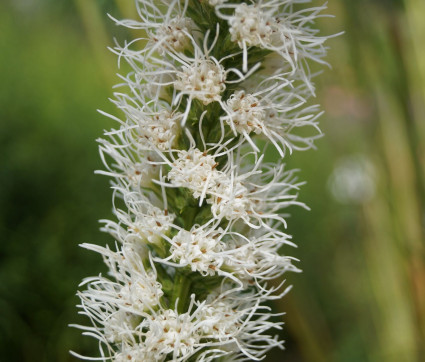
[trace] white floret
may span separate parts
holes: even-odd
[[[172,164],[172,168],[168,174],[169,179],[173,185],[190,189],[192,192],[194,197],[197,198],[206,193],[216,185],[223,176],[222,172],[216,170],[217,165],[218,165],[213,156],[207,154],[195,148],[188,151],[179,151],[179,157]]]
[[[150,120],[146,120],[139,122],[138,132],[139,142],[143,144],[145,149],[151,149],[153,145],[162,151],[167,151],[173,148],[176,141],[179,128],[178,122],[181,117],[180,113],[171,113],[167,110],[163,110],[155,114],[154,114]]]
[[[151,204],[151,202],[142,195],[136,192],[130,192],[126,190],[121,190],[128,210],[127,213],[117,208],[116,213],[121,226],[126,226],[126,233],[123,239],[127,242],[137,243],[149,243],[155,244],[159,243],[172,227],[175,216],[167,211]]]
[[[143,241],[154,244],[158,242],[166,232],[170,229],[173,220],[173,216],[165,214],[164,211],[156,207],[152,206],[145,215],[135,215],[134,219],[129,223],[129,232],[141,239]]]
[[[231,38],[243,51],[243,71],[248,71],[248,48],[254,46],[268,50],[280,55],[286,64],[282,69],[290,70],[292,75],[299,74],[313,93],[308,66],[304,62],[308,59],[322,64],[326,64],[322,59],[326,53],[326,49],[323,44],[329,38],[317,36],[318,31],[310,26],[319,16],[320,12],[325,9],[326,5],[296,12],[292,9],[287,0],[276,1],[261,1],[256,4],[241,3],[237,4],[223,4],[216,7],[216,12],[219,17],[228,21]],[[234,13],[230,15],[228,9],[233,9]]]
[[[119,181],[120,185],[128,185],[133,188],[146,187],[151,186],[153,180],[158,178],[159,172],[159,168],[154,160],[158,157],[157,156],[148,152],[145,153],[144,158],[137,154],[134,154],[132,145],[126,142],[125,146],[117,146],[117,140],[111,135],[111,140],[103,139],[99,140],[100,144],[99,149],[102,161],[107,169],[106,171],[100,170],[96,173],[114,177]],[[113,163],[109,162],[112,158]]]
[[[211,191],[211,197],[206,201],[211,204],[211,212],[218,218],[226,218],[227,220],[244,219],[249,219],[254,206],[252,202],[248,197],[249,193],[248,189],[239,182],[232,182],[230,178],[224,180]]]
[[[119,296],[122,300],[124,305],[128,306],[134,312],[143,313],[148,308],[159,304],[159,300],[163,294],[160,283],[156,281],[156,276],[152,273],[147,273],[144,275],[137,275],[127,282],[122,288],[119,293]]]
[[[169,20],[168,22],[161,23],[154,33],[151,33],[150,36],[154,42],[158,42],[164,48],[168,50],[172,50],[177,52],[181,52],[186,49],[190,48],[192,40],[190,36],[193,26],[191,19],[179,16]],[[163,54],[164,50],[161,51]]]
[[[192,271],[197,271],[204,275],[214,275],[217,268],[220,267],[223,262],[224,258],[220,253],[224,250],[224,245],[222,241],[210,233],[196,229],[190,232],[185,230],[180,230],[176,236],[175,235],[171,241],[172,246],[170,247],[171,259],[178,262],[182,265],[189,265]]]
[[[229,114],[224,118],[227,124],[236,132],[241,134],[245,133],[248,134],[252,132],[259,134],[261,133],[264,127],[264,122],[266,118],[266,113],[262,107],[258,98],[253,95],[248,94],[244,91],[238,91],[229,98],[226,103],[227,107],[226,110]]]
[[[192,321],[192,318],[189,313],[178,314],[173,310],[164,310],[163,312],[156,315],[151,319],[147,319],[144,324],[150,327],[145,336],[145,346],[159,357],[165,357],[167,354],[172,353],[174,358],[188,357],[194,353],[195,348],[199,342],[200,336],[197,334]]]
[[[238,43],[241,48],[248,46],[258,46],[266,43],[270,43],[274,28],[274,20],[261,11],[260,7],[253,5],[248,5],[243,3],[236,7],[234,15],[229,22],[230,27],[229,30],[232,40]]]
[[[210,59],[200,59],[192,64],[183,66],[181,72],[177,73],[177,79],[174,85],[176,89],[188,94],[193,98],[199,99],[205,105],[215,101],[220,101],[222,92],[225,90],[226,72],[222,65],[219,64]]]
[[[118,343],[123,342],[132,338],[133,332],[137,326],[140,322],[140,316],[134,314],[127,311],[122,310],[118,310],[108,315],[105,325],[103,333],[108,342],[114,343]]]

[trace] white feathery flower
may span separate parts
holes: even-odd
[[[216,37],[208,48],[209,32],[205,36],[203,50],[199,46],[195,46],[194,57],[188,57],[184,54],[174,55],[174,63],[166,63],[162,60],[160,65],[169,67],[169,74],[175,76],[175,81],[163,82],[162,86],[173,84],[176,94],[173,100],[173,104],[178,105],[184,95],[189,97],[187,104],[185,113],[186,115],[193,99],[198,99],[205,105],[215,102],[219,102],[223,109],[224,107],[222,96],[227,84],[235,84],[240,83],[247,79],[262,65],[258,62],[248,73],[244,74],[237,68],[224,68],[222,62],[233,54],[229,54],[221,59],[217,59],[210,54],[216,45],[218,35],[220,31],[218,25],[216,31]],[[157,75],[157,72],[149,72],[146,76]],[[156,59],[151,60],[154,64]]]
[[[102,161],[108,171],[99,170],[96,173],[114,177],[116,178],[120,185],[129,185],[134,188],[147,187],[151,186],[153,180],[158,179],[160,169],[155,160],[158,159],[157,155],[150,152],[147,153],[145,157],[140,157],[134,156],[130,147],[118,147],[117,142],[113,137],[112,142],[107,140],[102,139],[98,140],[100,144],[99,149]],[[115,162],[109,165],[108,158]]]
[[[159,43],[163,47],[160,47],[160,52],[164,52],[163,48],[170,49],[176,52],[181,52],[186,49],[190,48],[192,43],[189,35],[193,26],[191,19],[179,16],[170,19],[168,22],[161,23],[157,28],[156,32],[150,32],[149,35],[151,39],[155,42]]]
[[[83,247],[100,253],[109,267],[109,274],[115,279],[113,280],[101,276],[88,278],[81,284],[88,288],[84,291],[78,293],[81,301],[81,313],[89,317],[94,326],[88,327],[77,325],[75,327],[85,330],[108,346],[112,343],[124,343],[133,340],[138,326],[146,312],[157,307],[163,294],[161,285],[157,280],[155,269],[147,270],[142,263],[145,257],[132,247],[126,247],[115,253],[109,249],[90,244],[82,244]]]
[[[129,210],[125,211],[118,209],[115,212],[121,226],[125,226],[127,230],[125,232],[124,241],[129,242],[136,242],[157,244],[166,235],[173,225],[174,215],[165,210],[153,205],[151,201],[139,193],[122,189],[116,189],[123,194],[125,204],[128,209]]]
[[[222,172],[215,170],[218,165],[213,156],[209,155],[205,152],[202,152],[198,149],[195,148],[188,151],[178,151],[178,157],[172,164],[172,168],[168,174],[168,178],[174,186],[189,188],[191,190],[195,199],[200,197],[214,187],[225,176]]]
[[[140,313],[144,312],[148,306],[155,306],[159,303],[158,299],[163,293],[158,291],[161,291],[161,286],[156,280],[156,275],[148,275],[146,276],[138,276],[130,281],[120,290],[119,295],[128,307],[130,307],[133,313],[139,312]]]
[[[219,218],[225,218],[229,220],[241,219],[249,220],[255,206],[249,198],[249,191],[242,183],[231,179],[232,178],[227,178],[220,182],[216,187],[210,191],[211,197],[206,201],[211,204],[211,210],[214,215]]]
[[[214,297],[215,291],[211,291],[210,295],[200,311],[199,316],[199,325],[204,336],[210,340],[211,345],[217,352],[216,358],[221,355],[225,356],[225,360],[235,360],[235,353],[244,360],[260,360],[271,347],[278,347],[282,348],[282,342],[278,342],[275,336],[271,336],[263,333],[271,328],[280,328],[279,324],[268,322],[263,313],[269,309],[260,305],[262,300],[260,295],[249,292],[235,292]],[[204,359],[211,362],[215,359]]]
[[[256,159],[253,166],[244,159],[249,157],[249,151],[242,156],[239,151],[234,160],[230,159],[229,163],[223,168],[227,178],[222,178],[215,188],[211,188],[208,192],[207,202],[211,205],[211,211],[216,218],[225,218],[229,220],[243,220],[246,224],[255,229],[261,227],[267,227],[267,220],[277,220],[286,225],[285,219],[280,214],[281,210],[291,205],[306,206],[296,200],[297,196],[296,192],[302,183],[296,183],[296,178],[293,171],[285,171],[285,165],[262,163],[263,157]]]
[[[132,332],[131,338],[124,340],[114,348],[108,341],[102,339],[101,341],[107,348],[107,358],[116,361],[133,361],[137,362],[146,361],[165,361],[171,355],[173,361],[185,361],[205,346],[200,340],[201,336],[199,332],[198,321],[196,316],[202,306],[192,311],[194,304],[193,299],[187,313],[179,313],[172,309],[165,309],[160,306],[149,313],[144,313],[143,317],[139,322]]]
[[[284,245],[295,246],[290,240],[290,236],[272,229],[266,232],[255,230],[246,236],[236,232],[230,233],[231,238],[226,241],[227,249],[232,251],[227,257],[224,264],[227,269],[232,271],[243,282],[249,282],[254,281],[259,285],[259,281],[272,280],[288,271],[299,272],[299,269],[295,267],[292,263],[295,258],[279,255],[278,250]]]
[[[173,218],[173,216],[164,214],[164,211],[156,207],[152,206],[145,215],[136,213],[133,219],[125,218],[126,215],[122,214],[121,220],[125,220],[128,225],[128,234],[135,238],[140,238],[141,241],[145,241],[154,244],[158,243],[165,233],[170,230]]]
[[[278,215],[278,211],[290,205],[305,205],[296,201],[296,195],[292,192],[297,190],[302,183],[295,184],[294,171],[284,171],[284,164],[266,164],[262,162],[263,157],[256,159],[254,166],[242,167],[246,159],[252,154],[248,152],[242,156],[239,150],[234,160],[231,151],[227,151],[228,163],[221,170],[217,170],[218,163],[215,161],[215,157],[194,148],[187,151],[179,151],[179,158],[170,164],[171,169],[167,175],[172,184],[162,184],[167,187],[184,187],[190,190],[195,198],[200,200],[199,206],[205,198],[207,203],[211,205],[211,211],[214,217],[218,219],[236,220],[241,219],[250,226],[256,228],[266,225],[264,220],[271,219],[279,220],[285,224],[283,217]]]
[[[151,119],[147,122],[140,122],[136,131],[140,139],[141,143],[145,143],[145,149],[151,149],[153,145],[162,151],[167,151],[173,148],[176,140],[176,136],[178,129],[178,120],[182,118],[180,113],[171,114],[167,110],[163,110],[157,114],[153,115]]]
[[[253,135],[260,135],[270,140],[282,157],[284,157],[286,148],[292,153],[293,150],[306,150],[314,147],[314,141],[323,136],[316,120],[322,114],[319,110],[317,105],[305,106],[306,101],[305,86],[285,90],[292,84],[275,77],[269,77],[255,87],[255,92],[251,93],[241,90],[231,95],[226,103],[226,115],[221,117],[231,128],[234,134],[240,134],[256,149]],[[314,131],[308,133],[304,131],[307,127]],[[297,132],[302,128],[304,132]]]
[[[225,248],[224,243],[217,237],[223,230],[204,230],[195,228],[191,231],[181,230],[175,235],[171,241],[170,255],[170,259],[184,266],[189,265],[192,270],[199,272],[203,275],[213,275],[223,262],[224,256],[219,255]]]
[[[174,85],[175,88],[185,94],[190,94],[193,98],[198,99],[206,105],[212,102],[221,100],[221,94],[225,89],[226,72],[223,67],[218,62],[213,59],[202,59],[191,64],[185,65],[182,68],[181,72],[177,73],[177,79]]]
[[[149,349],[165,356],[170,353],[172,353],[174,359],[181,357],[188,357],[194,354],[195,349],[199,342],[199,336],[197,335],[192,316],[188,313],[179,314],[172,310],[164,310],[161,314],[157,314],[152,318],[146,319],[142,324],[142,328],[148,325],[148,330],[145,335],[145,344]]]
[[[132,332],[137,326],[140,322],[140,316],[126,311],[119,309],[104,317],[108,318],[107,319],[107,323],[105,323],[103,331],[104,336],[108,342],[113,343],[120,343],[132,338]]]
[[[275,26],[276,26],[275,21],[269,14],[263,12],[259,6],[242,3],[235,8],[235,12],[233,17],[229,19],[230,31],[232,41],[238,42],[239,46],[242,48],[248,46],[259,46],[263,44],[271,43],[271,39]]]
[[[109,248],[105,248],[91,244],[81,244],[87,249],[97,252],[103,256],[105,262],[110,268],[109,274],[115,279],[115,282],[101,276],[88,279],[91,300],[91,302],[99,301],[103,300],[114,306],[135,314],[142,315],[146,311],[159,305],[163,293],[161,284],[157,280],[157,276],[154,269],[147,270],[143,264],[147,257],[145,253],[140,254],[139,250],[130,245],[126,245],[117,252],[113,252]],[[82,292],[87,294],[88,298],[89,293]]]
[[[181,113],[172,109],[168,103],[156,98],[154,100],[144,101],[145,94],[138,98],[134,99],[125,94],[115,93],[117,100],[113,101],[116,106],[123,111],[126,117],[126,122],[122,122],[119,130],[106,133],[115,136],[119,136],[123,145],[128,145],[130,149],[129,153],[145,152],[157,148],[162,151],[168,151],[175,146],[180,130],[180,124],[182,117]]]
[[[137,0],[136,3],[140,20],[121,20],[113,19],[119,25],[133,29],[142,29],[146,31],[148,35],[148,39],[140,38],[126,45],[127,47],[136,42],[144,42],[144,53],[151,53],[157,50],[160,54],[164,55],[169,51],[176,52],[180,52],[191,47],[191,35],[194,25],[193,21],[185,15],[187,4],[187,0],[183,1],[178,0],[166,1],[163,0],[161,5],[158,1],[150,0]]]
[[[201,331],[208,338],[220,338],[222,342],[225,342],[223,337],[228,336],[232,337],[238,334],[238,329],[242,324],[240,313],[234,313],[234,306],[224,300],[218,300],[206,305],[202,309],[202,313],[201,318],[202,322]]]
[[[193,355],[199,350],[200,339],[196,327],[196,321],[193,321],[193,317],[188,313],[179,314],[173,310],[166,310],[160,309],[151,315],[147,315],[135,329],[133,339],[129,339],[119,345],[119,349],[109,357],[115,361],[132,361],[137,362],[154,361],[166,361],[168,355],[172,355],[172,361],[185,361]]]
[[[102,112],[101,113],[118,122],[121,127],[117,130],[113,129],[105,133],[106,139],[98,139],[100,156],[107,171],[97,171],[97,173],[115,177],[120,185],[130,185],[134,187],[150,187],[153,180],[158,178],[160,170],[158,166],[159,157],[154,151],[155,147],[159,149],[167,150],[172,147],[178,134],[180,117],[179,113],[170,113],[166,108],[159,106],[159,111],[150,104],[140,107],[129,105],[135,101],[116,93],[117,100],[113,102],[124,111],[126,122],[112,115]]]
[[[171,239],[167,240],[170,244],[170,256],[164,259],[154,259],[158,261],[176,267],[188,267],[204,276],[212,276],[216,275],[225,276],[241,285],[273,279],[289,271],[300,271],[292,263],[293,258],[279,255],[278,250],[284,245],[294,245],[290,240],[289,236],[270,227],[270,230],[265,232],[256,230],[246,236],[231,230],[205,226],[194,226],[191,231],[181,230]]]
[[[111,357],[115,360],[122,361],[128,360],[133,361],[165,361],[169,355],[173,361],[186,361],[197,353],[196,361],[213,361],[220,357],[231,357],[242,349],[243,356],[258,360],[271,346],[282,346],[273,337],[265,335],[260,332],[276,326],[263,321],[262,310],[267,308],[260,307],[258,298],[245,299],[240,297],[231,295],[226,298],[210,299],[210,303],[195,301],[193,294],[191,304],[187,313],[178,313],[174,310],[161,308],[149,315],[136,327],[133,340],[126,340]],[[244,297],[256,297],[248,294]],[[257,339],[256,346],[251,345]],[[261,337],[262,344],[257,343]]]
[[[247,94],[245,91],[241,90],[230,96],[226,103],[230,114],[230,116],[225,118],[228,125],[236,132],[243,134],[248,134],[252,132],[259,135],[264,127],[264,123],[266,116],[266,112],[261,107],[259,99],[251,94]]]
[[[326,49],[323,44],[330,37],[317,37],[318,30],[310,26],[319,15],[322,10],[326,9],[326,5],[312,8],[308,10],[293,11],[293,3],[306,1],[275,0],[277,1],[261,1],[257,4],[224,4],[216,7],[218,16],[228,21],[230,33],[233,41],[237,42],[243,52],[243,70],[248,71],[248,47],[255,46],[272,51],[280,55],[287,63],[293,75],[297,72],[302,74],[305,81],[309,84],[309,75],[305,73],[307,68],[304,64],[307,59],[324,64],[326,64],[322,59],[326,53]],[[220,10],[234,9],[234,13],[230,15]]]
[[[241,83],[257,71],[261,64],[257,63],[250,71],[244,74],[236,67],[224,68],[222,62],[235,54],[228,54],[221,58],[216,58],[211,54],[216,46],[220,30],[218,23],[215,36],[211,41],[211,31],[206,32],[202,46],[197,44],[196,40],[192,39],[193,53],[177,53],[169,52],[167,57],[154,55],[132,50],[127,47],[115,49],[117,53],[126,60],[135,71],[133,79],[126,77],[126,84],[131,89],[139,93],[155,93],[154,97],[168,97],[164,94],[172,94],[172,98],[168,99],[175,109],[179,109],[183,99],[187,99],[181,122],[183,128],[192,105],[192,101],[196,99],[207,105],[213,102],[218,102],[224,107],[222,97],[227,85]]]

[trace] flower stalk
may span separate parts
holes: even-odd
[[[143,29],[148,35],[112,49],[122,61],[126,61],[134,70],[122,78],[121,91],[114,93],[113,102],[122,113],[122,118],[106,115],[117,121],[118,128],[105,132],[105,138],[99,140],[101,157],[106,169],[98,172],[113,178],[115,221],[103,220],[103,229],[115,239],[114,249],[88,244],[81,245],[102,255],[109,268],[109,275],[88,278],[81,284],[87,288],[79,293],[81,313],[91,318],[92,326],[76,326],[99,341],[102,361],[211,361],[220,359],[228,361],[261,360],[272,347],[283,348],[283,342],[271,333],[283,323],[271,321],[273,314],[263,303],[281,297],[290,289],[270,282],[289,271],[298,272],[293,257],[282,255],[287,246],[294,246],[290,236],[283,231],[286,227],[286,208],[295,205],[306,206],[297,200],[300,184],[293,170],[286,170],[283,160],[290,152],[314,148],[314,140],[322,136],[316,120],[320,114],[318,106],[309,104],[309,98],[315,93],[309,63],[323,63],[325,37],[319,37],[311,25],[325,7],[303,8],[305,0],[260,0],[256,1],[196,0],[136,0],[139,20],[116,20],[117,24],[133,29]],[[265,153],[274,149],[279,158],[273,163],[264,162]]]

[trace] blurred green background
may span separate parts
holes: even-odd
[[[288,229],[299,247],[289,252],[300,259],[301,274],[286,276],[294,288],[288,296],[274,306],[284,312],[286,352],[274,351],[266,360],[306,362],[338,361],[405,362],[425,361],[425,255],[424,251],[425,163],[425,0],[331,0],[329,12],[337,17],[322,19],[319,25],[327,35],[345,30],[345,34],[328,42],[330,49],[328,59],[334,68],[317,78],[317,99],[327,113],[320,120],[325,137],[317,142],[318,150],[295,154],[287,160],[290,167],[301,169],[300,178],[307,181],[300,198],[312,208],[311,212],[293,209]],[[81,278],[104,271],[101,259],[77,246],[83,242],[105,244],[109,238],[98,231],[97,219],[111,217],[111,194],[107,178],[93,175],[93,170],[101,168],[95,139],[112,126],[110,121],[96,112],[96,108],[114,113],[108,98],[116,81],[116,58],[105,48],[113,43],[113,37],[123,38],[127,35],[106,17],[107,12],[121,18],[134,16],[133,0],[0,0],[0,147],[2,160],[0,170],[0,361],[73,361],[69,348],[88,354],[96,345],[67,324],[79,322],[75,293]]]

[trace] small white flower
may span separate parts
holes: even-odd
[[[99,141],[100,144],[99,149],[102,161],[108,171],[99,170],[96,173],[114,177],[119,181],[121,185],[129,185],[134,188],[149,187],[152,185],[152,181],[158,178],[160,169],[155,161],[158,157],[154,154],[148,152],[145,157],[135,157],[131,151],[131,147],[118,147],[115,140],[110,141],[101,139]],[[115,161],[111,164],[109,164],[109,158]]]
[[[106,133],[112,136],[119,137],[123,145],[128,145],[129,153],[149,153],[153,149],[157,148],[162,151],[168,151],[175,146],[180,130],[180,123],[183,115],[179,112],[172,109],[169,104],[160,99],[156,99],[145,101],[146,94],[143,92],[140,99],[132,98],[125,94],[115,93],[117,100],[114,102],[118,108],[122,110],[126,117],[126,122],[122,122],[119,130]]]
[[[215,170],[218,165],[213,156],[209,155],[205,152],[202,152],[198,149],[195,148],[188,151],[178,151],[178,157],[172,164],[172,168],[168,174],[168,178],[174,186],[189,188],[191,190],[195,198],[199,198],[215,186],[224,176],[222,172]]]
[[[146,276],[138,276],[130,281],[120,290],[119,295],[127,306],[131,306],[132,311],[138,311],[142,312],[146,310],[146,306],[156,306],[158,303],[158,297],[162,295],[162,292],[158,293],[159,290],[161,290],[161,286],[156,280],[156,275],[148,275],[148,279]]]
[[[138,362],[151,361],[165,361],[170,355],[173,361],[186,361],[205,345],[200,341],[201,337],[196,316],[199,312],[200,307],[192,311],[194,304],[193,297],[188,313],[179,313],[171,309],[160,308],[150,314],[146,314],[145,317],[135,329],[133,340],[127,340],[126,343],[122,343],[119,349],[111,356],[115,360],[126,360]]]
[[[174,85],[176,89],[181,91],[184,94],[190,94],[193,98],[198,99],[206,105],[212,102],[221,100],[221,95],[225,88],[226,73],[223,67],[213,59],[203,59],[188,65],[184,65],[181,72],[177,73],[177,79]]]
[[[246,236],[236,233],[230,233],[231,238],[226,241],[227,249],[232,251],[225,260],[225,265],[228,270],[232,270],[241,281],[250,283],[253,281],[259,285],[259,281],[273,280],[288,271],[296,272],[300,271],[292,263],[295,258],[279,255],[279,250],[282,246],[287,245],[294,246],[288,235],[272,229],[270,231],[254,230]]]
[[[178,121],[182,118],[180,113],[171,114],[168,110],[163,110],[157,114],[153,115],[151,121],[139,122],[137,133],[140,139],[140,142],[146,144],[145,149],[151,149],[152,145],[163,151],[167,151],[173,148],[176,140],[176,136],[179,128]]]
[[[239,321],[240,315],[234,312],[232,305],[220,300],[218,300],[211,304],[207,304],[202,310],[202,317],[203,321],[202,326],[202,333],[211,338],[219,338],[223,340],[226,335],[233,337],[238,333],[238,328],[243,324]]]
[[[127,219],[129,226],[128,233],[132,236],[138,238],[142,241],[155,244],[159,242],[162,237],[170,228],[173,220],[173,216],[164,214],[164,211],[160,209],[155,207],[151,207],[147,214],[141,215],[136,214],[132,220]]]
[[[175,261],[184,266],[189,265],[193,271],[197,271],[204,275],[213,275],[223,262],[224,258],[225,257],[219,254],[225,249],[225,245],[218,237],[223,230],[211,230],[213,231],[199,229],[195,227],[192,231],[181,230],[171,239],[170,258]]]
[[[247,46],[259,46],[264,44],[271,43],[271,38],[274,31],[275,24],[275,20],[269,16],[269,14],[262,12],[260,7],[255,5],[248,5],[243,3],[235,8],[234,16],[229,19],[230,31],[232,41],[238,42],[239,46],[243,48]]]
[[[174,358],[188,357],[193,354],[199,342],[200,338],[194,327],[193,317],[188,313],[178,314],[173,310],[164,310],[161,314],[157,313],[152,319],[146,319],[142,325],[149,328],[145,335],[145,344],[149,350],[164,356],[172,352]]]
[[[137,0],[136,3],[140,20],[120,20],[114,19],[117,25],[121,25],[128,28],[135,29],[142,29],[146,31],[149,37],[148,39],[140,38],[135,41],[143,41],[144,53],[153,53],[156,49],[161,55],[165,55],[168,51],[176,52],[180,52],[191,47],[191,35],[194,25],[193,21],[184,15],[187,1],[174,0],[170,1],[162,1],[164,6],[158,6],[158,1],[148,0]],[[127,47],[133,45],[128,43]]]
[[[264,334],[270,328],[279,328],[279,325],[268,322],[264,315],[264,311],[268,309],[260,306],[261,301],[261,297],[251,292],[242,293],[237,291],[229,294],[229,293],[214,298],[214,291],[212,291],[205,304],[199,307],[199,327],[205,337],[209,339],[213,350],[217,350],[215,358],[219,356],[224,356],[225,360],[246,360],[247,357],[251,360],[260,360],[265,353],[272,347],[281,347],[282,343],[277,341],[275,337]],[[214,361],[214,358],[208,359],[206,357],[205,361]],[[237,355],[241,359],[236,359]]]
[[[227,152],[228,162],[220,170],[216,170],[217,164],[214,157],[193,147],[188,151],[179,151],[179,158],[169,165],[172,167],[168,174],[168,178],[174,187],[184,187],[190,190],[195,198],[200,200],[200,205],[205,198],[211,206],[211,210],[215,218],[219,219],[236,220],[240,219],[252,227],[257,228],[264,224],[265,220],[274,219],[285,223],[283,217],[278,215],[277,211],[290,205],[304,205],[296,201],[296,195],[292,192],[298,189],[301,184],[295,184],[294,171],[284,171],[284,164],[264,164],[261,157],[257,159],[254,166],[243,167],[245,157],[250,156],[249,151],[242,156],[239,151],[235,158],[232,151]],[[163,185],[170,187],[169,183]]]
[[[105,263],[110,267],[110,273],[115,280],[115,282],[101,276],[87,280],[89,290],[82,293],[88,305],[90,301],[92,308],[100,307],[99,302],[103,301],[115,308],[119,308],[131,313],[141,315],[146,311],[158,305],[163,294],[161,285],[157,280],[156,272],[152,269],[147,271],[143,263],[146,258],[145,255],[140,255],[136,249],[128,245],[123,248],[118,252],[114,252],[107,248],[103,248],[92,244],[81,245],[87,249],[95,251],[104,256]]]
[[[208,192],[207,202],[211,205],[211,210],[216,219],[225,218],[232,221],[241,220],[254,229],[261,227],[267,227],[267,220],[277,220],[286,225],[285,219],[280,213],[282,209],[292,205],[305,206],[296,200],[297,196],[296,192],[301,184],[295,182],[294,171],[285,171],[284,164],[274,163],[262,163],[262,157],[256,160],[254,166],[251,165],[252,160],[245,164],[245,158],[249,157],[249,152],[243,153],[239,149],[237,154],[234,158],[229,156],[229,160],[222,172],[227,176],[216,183],[216,187],[211,188]]]
[[[222,96],[228,84],[235,84],[240,83],[247,79],[262,65],[258,62],[248,73],[244,74],[236,67],[230,67],[225,69],[222,63],[232,54],[227,55],[220,60],[210,55],[217,43],[217,35],[221,31],[217,25],[215,38],[209,44],[210,32],[206,34],[201,48],[193,38],[193,54],[177,53],[169,53],[169,57],[161,57],[151,54],[145,54],[125,48],[118,48],[116,52],[123,56],[135,71],[133,79],[126,78],[127,85],[134,91],[144,93],[155,93],[155,97],[164,97],[165,93],[172,94],[172,98],[168,99],[174,108],[178,109],[182,102],[184,97],[187,99],[181,122],[182,127],[184,126],[194,99],[200,100],[204,106],[214,102],[219,102],[224,109]],[[143,90],[148,87],[148,91]]]
[[[236,92],[227,100],[225,108],[227,114],[221,117],[221,121],[225,121],[231,128],[235,134],[241,134],[250,143],[254,150],[258,151],[253,135],[259,135],[271,141],[283,158],[287,148],[292,154],[292,150],[306,150],[314,147],[314,141],[323,135],[317,123],[317,118],[322,114],[316,105],[305,106],[308,95],[305,84],[294,88],[291,82],[284,80],[279,76],[272,76],[264,79],[257,85],[248,85],[244,86],[255,90],[251,94],[243,90]]]
[[[175,216],[167,211],[153,205],[152,202],[140,194],[136,192],[120,189],[120,191],[123,195],[128,211],[124,211],[117,209],[116,212],[120,225],[126,227],[126,234],[123,241],[130,242],[150,243],[155,244],[159,243],[172,227]]]
[[[264,123],[266,116],[266,112],[261,108],[260,100],[251,94],[247,94],[242,90],[233,94],[226,102],[230,116],[225,118],[228,125],[235,131],[242,134],[248,134],[252,132],[256,134],[260,134],[264,127]]]
[[[171,19],[168,22],[160,23],[156,31],[149,34],[151,38],[154,42],[158,42],[162,47],[160,47],[162,53],[163,52],[162,48],[170,49],[177,52],[181,52],[191,47],[192,43],[190,34],[193,27],[191,19],[179,16]]]
[[[101,254],[109,268],[109,273],[114,280],[100,276],[86,279],[81,285],[86,285],[87,289],[78,293],[81,301],[81,313],[89,317],[93,321],[94,327],[75,326],[94,336],[110,348],[110,343],[128,343],[134,340],[134,336],[141,321],[147,312],[157,307],[163,294],[161,285],[157,280],[155,269],[147,270],[144,265],[144,256],[131,246],[126,246],[119,251],[115,252],[99,246],[90,244],[82,244],[87,249],[92,250]]]
[[[309,59],[319,63],[326,64],[321,58],[326,54],[324,43],[328,37],[317,37],[317,29],[312,29],[310,25],[319,15],[318,15],[326,6],[311,8],[308,12],[304,10],[294,12],[287,0],[262,1],[257,4],[224,4],[216,7],[218,16],[228,21],[233,41],[237,42],[243,52],[243,68],[246,73],[248,69],[248,47],[255,46],[272,51],[280,55],[286,62],[293,75],[297,72],[302,74],[305,81],[310,85],[309,76],[304,72],[308,72],[304,64],[305,59]],[[223,9],[234,9],[233,15],[220,11]]]
[[[107,320],[105,324],[103,333],[107,341],[113,343],[118,343],[123,342],[132,338],[132,333],[140,322],[140,316],[123,310],[118,309],[118,310],[106,316]]]
[[[211,204],[211,212],[219,218],[225,218],[229,220],[240,219],[240,218],[249,220],[252,210],[255,206],[249,198],[249,190],[240,182],[234,181],[230,178],[226,178],[221,182],[215,188],[210,191],[211,197],[206,201]]]

